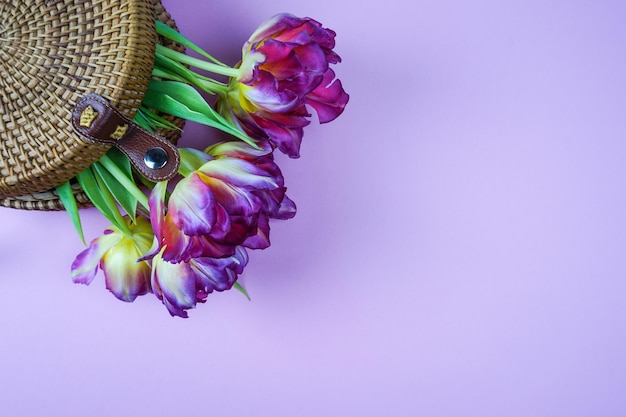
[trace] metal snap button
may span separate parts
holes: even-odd
[[[144,156],[144,162],[147,167],[151,169],[158,169],[162,168],[167,164],[168,160],[167,152],[163,148],[159,147],[153,147],[146,152]]]

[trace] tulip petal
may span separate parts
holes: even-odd
[[[99,265],[104,254],[112,247],[121,240],[121,236],[113,233],[109,228],[105,232],[106,234],[91,241],[90,245],[76,257],[71,266],[71,277],[73,282],[89,285],[95,277]]]
[[[343,111],[349,99],[348,94],[344,91],[340,80],[336,79],[333,71],[329,69],[324,76],[324,79],[320,86],[307,95],[307,104],[311,105],[316,111],[318,115],[320,123],[327,123],[337,118]]]
[[[336,33],[332,30],[327,28],[323,28],[320,23],[311,19],[307,24],[308,29],[312,42],[318,45],[324,49],[327,55],[327,59],[329,63],[334,64],[341,61],[338,55],[331,50],[335,48],[335,41]]]
[[[226,182],[220,181],[206,176],[205,181],[209,185],[219,204],[229,216],[238,215],[251,216],[260,209],[261,203],[257,197],[249,191],[243,188],[234,186]]]
[[[162,301],[172,316],[188,317],[186,310],[196,307],[196,278],[195,274],[191,269],[188,263],[181,262],[176,264],[164,261],[158,254],[153,260],[153,266],[151,280],[152,287],[156,296]]]
[[[137,260],[142,254],[137,247],[132,239],[122,239],[122,241],[110,249],[104,256],[102,260],[102,267],[105,277],[106,288],[122,301],[131,302],[135,300],[137,296],[147,294],[150,289],[150,267],[146,261],[137,262]],[[142,243],[145,248],[150,246],[150,239]]]
[[[293,53],[293,49],[297,45],[284,43],[272,38],[267,38],[255,51],[262,53],[266,57],[260,67],[273,66],[272,64],[281,63],[284,61],[285,65],[278,70],[290,71],[289,70],[301,71],[302,67],[297,58]]]
[[[212,239],[220,241],[228,234],[232,227],[231,219],[230,214],[227,210],[222,204],[218,204],[215,208],[216,217],[216,221],[211,231],[210,235]]]
[[[226,234],[218,236],[212,235],[210,236],[211,240],[224,245],[233,246],[241,245],[249,236],[255,233],[257,223],[259,216],[259,212],[255,212],[251,214],[237,215],[230,215],[230,227]]]
[[[296,93],[287,89],[279,90],[277,81],[272,74],[266,71],[260,71],[255,81],[253,88],[246,88],[241,91],[248,102],[254,103],[254,107],[271,113],[286,113],[300,104],[300,96]]]
[[[253,235],[248,237],[241,245],[245,247],[251,249],[267,249],[270,245],[269,234],[270,230],[269,223],[268,219],[266,215],[261,215],[258,220],[256,233]]]
[[[304,19],[302,19],[290,14],[282,13],[284,14],[277,14],[264,22],[255,30],[246,43],[246,45],[261,41],[285,30],[286,29],[297,27],[301,25]]]
[[[253,161],[260,157],[271,154],[272,150],[270,145],[266,142],[264,142],[257,144],[258,148],[254,148],[242,141],[230,141],[228,142],[221,142],[213,145],[205,150],[206,152],[218,159],[225,157],[239,158],[244,159],[249,161]]]
[[[199,171],[201,180],[212,188],[218,181],[233,187],[244,187],[248,189],[273,189],[278,186],[273,178],[253,163],[239,158],[221,158],[209,162],[201,167]]]
[[[214,291],[222,291],[230,289],[236,280],[238,275],[242,272],[248,260],[247,254],[243,248],[237,248],[231,256],[221,258],[201,257],[192,259],[188,262],[172,263],[165,261],[159,254],[154,258],[151,282],[155,294],[164,304],[172,316],[188,317],[187,310],[195,307],[198,302],[204,302],[207,295]]]
[[[169,217],[166,217],[162,230],[163,238],[163,247],[162,258],[166,261],[176,263],[189,260],[191,257],[196,256],[201,252],[201,248],[194,239],[196,236],[189,236],[185,234],[173,223]]]
[[[300,154],[299,154],[303,133],[302,127],[287,127],[253,114],[253,118],[256,123],[268,136],[273,144],[277,146],[279,150],[287,155],[291,158],[299,158]],[[304,121],[307,125],[308,121]]]
[[[197,258],[190,261],[190,268],[196,274],[197,284],[205,295],[215,291],[224,291],[230,289],[236,280],[237,276],[232,270],[228,268],[232,262],[231,258],[223,258],[219,259],[213,258]]]
[[[308,73],[321,76],[330,67],[324,49],[319,45],[315,43],[296,47],[293,51],[300,63],[302,68]]]
[[[234,251],[232,245],[225,243],[224,239],[230,231],[230,218],[227,216],[228,227],[224,227],[226,231],[220,231],[219,239],[212,235],[196,236],[187,236],[171,222],[166,220],[164,231],[164,244],[163,251],[161,256],[165,261],[174,263],[187,262],[192,258],[201,257],[215,257],[230,256]]]
[[[239,72],[238,81],[242,83],[247,84],[252,83],[258,72],[258,67],[266,60],[266,56],[262,52],[255,50],[248,50],[243,53],[243,58],[239,65]]]
[[[165,214],[165,197],[167,190],[167,181],[157,182],[151,192],[149,197],[150,219],[151,223],[153,226],[157,238],[159,241],[161,237],[159,233],[162,227],[163,221]]]
[[[180,155],[180,165],[179,172],[184,176],[188,176],[192,172],[196,170],[200,167],[205,163],[209,161],[213,158],[205,152],[196,149],[190,148],[177,148]]]
[[[187,235],[198,235],[210,233],[216,218],[215,209],[215,198],[213,194],[197,173],[192,173],[177,184],[170,198],[168,205],[168,215],[173,223]]]
[[[285,220],[292,218],[296,215],[297,209],[295,203],[286,195],[284,195],[279,208],[278,211],[272,213],[272,218],[278,219]]]

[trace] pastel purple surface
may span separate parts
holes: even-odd
[[[616,1],[463,0],[392,2],[364,0],[301,2],[163,0],[182,32],[224,61],[234,65],[247,38],[260,23],[279,11],[312,17],[338,33],[336,50],[344,61],[333,68],[351,97],[344,113],[331,124],[306,128],[298,161],[278,155],[289,195],[299,207],[295,219],[272,223],[271,248],[252,253],[242,279],[253,300],[249,302],[237,291],[214,293],[185,320],[171,317],[155,297],[141,297],[131,304],[120,302],[106,290],[101,272],[89,287],[71,283],[70,264],[83,248],[65,213],[34,213],[2,209],[0,249],[0,415],[23,417],[230,416],[559,417],[626,416],[626,302],[626,46],[625,3]],[[88,241],[99,235],[108,223],[89,210],[83,215]],[[201,143],[211,130],[189,124],[184,134],[184,144]]]

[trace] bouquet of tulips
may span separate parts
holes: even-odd
[[[111,223],[100,237],[94,239],[72,264],[71,273],[74,283],[90,284],[100,268],[104,275],[106,286],[118,299],[131,302],[141,295],[154,294],[173,316],[187,317],[187,310],[205,301],[210,293],[236,288],[247,295],[245,289],[236,282],[248,261],[247,250],[269,247],[270,219],[289,219],[297,213],[294,202],[287,197],[283,175],[272,155],[276,149],[293,158],[298,158],[304,127],[310,123],[310,109],[314,109],[321,123],[331,122],[341,114],[348,101],[348,96],[330,66],[341,61],[334,51],[335,33],[312,19],[283,14],[273,17],[258,28],[243,46],[241,61],[233,68],[221,63],[172,28],[157,22],[157,34],[173,40],[198,53],[200,59],[157,45],[152,81],[133,122],[148,130],[176,127],[158,114],[167,114],[214,127],[232,136],[232,140],[211,145],[205,150],[178,148],[181,159],[179,174],[174,180],[152,183],[144,180],[138,185],[129,161],[115,148],[75,178],[94,205]],[[77,207],[69,183],[58,187],[59,194],[80,236],[84,239]],[[204,99],[207,95],[215,99],[210,103]],[[229,81],[219,82],[214,75]]]

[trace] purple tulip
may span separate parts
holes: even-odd
[[[238,247],[232,256],[221,258],[212,258],[208,257],[192,258],[187,262],[171,263],[162,258],[162,253],[157,254],[152,260],[153,266],[151,280],[153,290],[155,294],[164,304],[172,316],[188,317],[187,310],[195,307],[197,303],[205,302],[208,295],[214,291],[222,291],[229,290],[235,282],[249,260],[244,248]]]
[[[194,258],[208,257],[217,258],[232,256],[239,245],[256,249],[269,247],[269,218],[286,219],[295,216],[295,205],[286,195],[282,174],[271,156],[271,148],[267,145],[261,149],[255,149],[242,142],[233,142],[215,145],[207,150],[211,159],[204,163],[177,184],[165,208],[165,185],[157,184],[150,197],[151,217],[159,245],[152,253],[164,248],[161,256],[165,261],[174,263],[187,262]]]
[[[239,65],[240,75],[231,80],[228,93],[218,101],[218,110],[252,137],[269,140],[272,145],[292,158],[298,158],[304,127],[310,123],[307,105],[316,110],[320,123],[327,123],[338,117],[343,111],[350,98],[328,65],[338,63],[342,59],[333,51],[335,32],[325,28],[318,22],[309,18],[300,18],[286,14],[279,14],[267,21],[258,28],[244,45],[242,52],[242,60]]]

